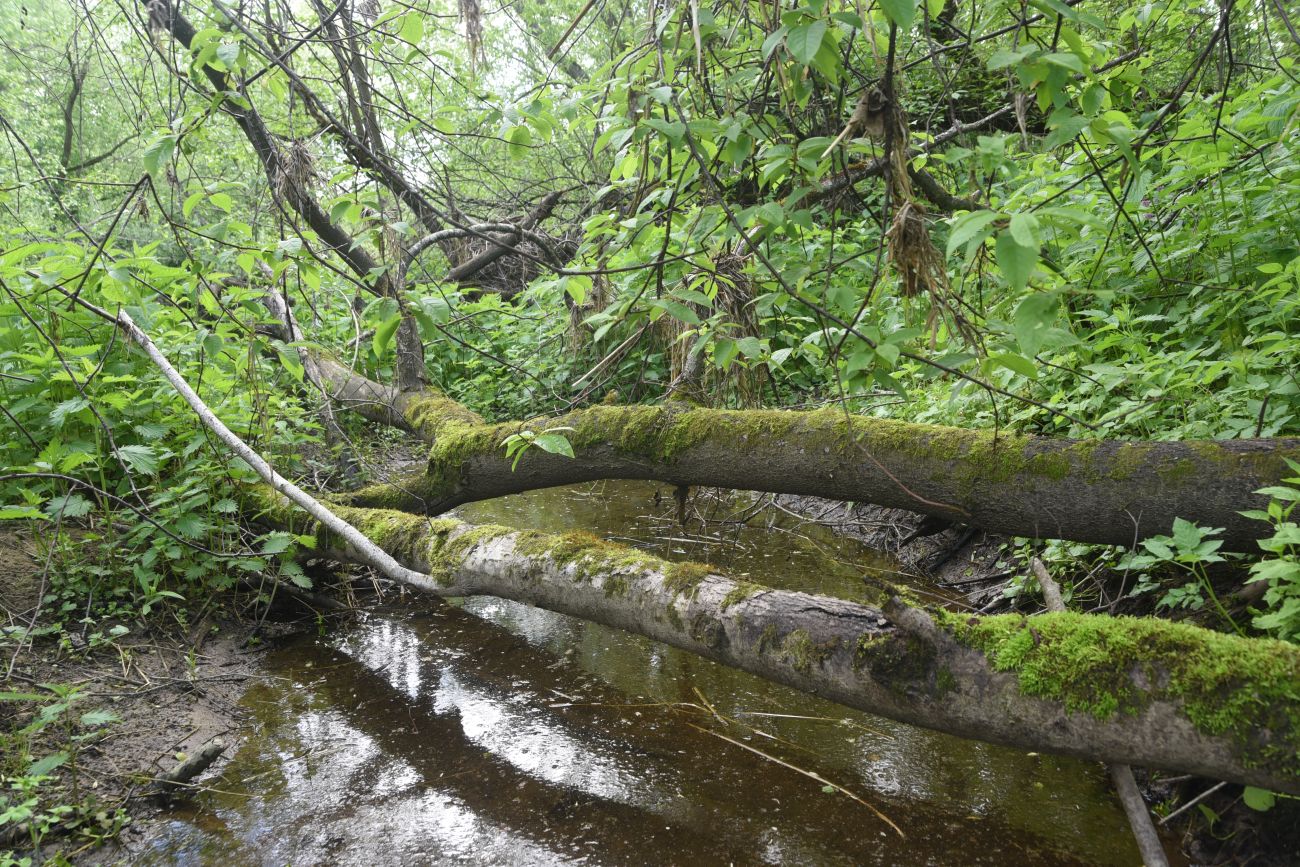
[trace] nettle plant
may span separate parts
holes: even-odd
[[[1203,528],[1178,517],[1174,522],[1171,535],[1150,537],[1141,543],[1145,551],[1132,552],[1120,562],[1120,568],[1143,570],[1132,595],[1140,595],[1163,589],[1156,608],[1203,609],[1208,601],[1221,617],[1235,629],[1239,629],[1218,597],[1207,572],[1207,566],[1226,560],[1219,552],[1223,540],[1211,538],[1222,532],[1222,528]],[[1170,587],[1156,577],[1158,570],[1152,567],[1170,567],[1190,578]]]
[[[1259,489],[1257,493],[1271,498],[1266,509],[1243,511],[1244,516],[1269,523],[1273,529],[1272,535],[1257,542],[1266,555],[1251,566],[1249,584],[1266,583],[1261,608],[1253,610],[1251,625],[1260,631],[1288,641],[1300,641],[1300,524],[1291,518],[1300,498],[1300,463],[1284,458],[1295,475],[1283,478],[1280,484]],[[1132,552],[1120,562],[1119,567],[1142,571],[1134,595],[1164,590],[1156,607],[1202,609],[1208,601],[1222,617],[1240,631],[1215,593],[1206,571],[1210,564],[1224,561],[1228,558],[1218,552],[1222,541],[1212,538],[1222,531],[1216,528],[1203,528],[1182,519],[1175,519],[1172,535],[1152,537],[1142,542],[1143,551]],[[1194,579],[1171,587],[1157,577],[1159,568],[1171,566]]]
[[[1300,495],[1300,464],[1288,459],[1287,464],[1296,475],[1282,479],[1283,484],[1260,489],[1257,493],[1270,496],[1267,509],[1244,512],[1245,516],[1268,522],[1273,528],[1273,536],[1259,541],[1260,547],[1270,555],[1252,566],[1250,583],[1264,582],[1268,585],[1263,598],[1265,610],[1254,617],[1253,626],[1281,638],[1293,641],[1300,640],[1300,527],[1292,516]]]

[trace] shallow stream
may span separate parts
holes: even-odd
[[[243,698],[251,721],[221,779],[191,804],[169,813],[137,858],[146,864],[868,864],[937,865],[1134,864],[1140,861],[1101,766],[966,741],[849,710],[618,630],[492,598],[472,598],[455,607],[410,598],[388,604],[328,635],[298,635],[281,642],[264,660],[265,677]],[[672,558],[703,560],[770,584],[853,597],[862,593],[864,574],[888,575],[889,559],[770,506],[757,511],[745,501],[707,503],[698,510],[713,522],[679,527],[670,489],[642,483],[608,483],[524,494],[462,508],[464,519],[556,531],[583,529]]]

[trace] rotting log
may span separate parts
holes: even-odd
[[[337,507],[338,514],[412,571],[428,574],[439,596],[499,596],[637,633],[780,683],[882,716],[968,738],[1107,762],[1136,764],[1300,794],[1300,648],[1276,640],[1239,638],[1162,620],[1055,613],[1028,619],[1017,615],[977,618],[910,606],[896,599],[878,607],[734,580],[705,565],[667,562],[581,533],[558,536],[376,509]],[[312,520],[265,489],[251,497],[267,524],[319,535],[321,549],[346,558],[349,551]]]
[[[650,406],[593,406],[556,417],[489,424],[458,403],[438,394],[394,392],[336,365],[327,371],[341,400],[374,418],[414,432],[432,443],[427,471],[398,485],[370,487],[354,494],[349,503],[436,515],[465,502],[535,489],[603,479],[647,479],[679,486],[705,485],[871,503],[939,516],[999,534],[1129,546],[1147,536],[1170,533],[1175,517],[1221,529],[1225,550],[1258,551],[1256,541],[1271,531],[1266,523],[1241,516],[1241,510],[1264,508],[1268,499],[1254,491],[1277,482],[1289,472],[1284,459],[1300,460],[1300,439],[1146,442],[1066,439],[926,425],[849,415],[839,408],[815,411],[702,409],[685,403]],[[566,427],[574,458],[529,449],[515,469],[501,446],[505,438],[526,428],[535,431]]]

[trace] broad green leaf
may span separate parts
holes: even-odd
[[[37,519],[44,520],[47,516],[37,509],[31,506],[13,505],[0,506],[0,520],[28,520]]]
[[[1246,786],[1243,791],[1243,801],[1250,809],[1258,811],[1266,811],[1272,808],[1276,802],[1276,797],[1273,792],[1253,786]]]
[[[84,726],[92,727],[105,725],[119,720],[119,717],[111,711],[102,709],[98,709],[83,713],[80,717],[80,723]]]
[[[401,321],[401,313],[396,313],[383,322],[376,328],[373,340],[373,347],[376,357],[383,359]]]
[[[819,19],[810,23],[797,26],[791,29],[786,36],[786,45],[791,54],[796,60],[805,65],[811,65],[822,44],[827,32],[828,26],[827,21]]]
[[[549,432],[538,435],[532,443],[548,453],[559,454],[572,458],[574,454],[571,443],[563,434],[556,432]]]
[[[508,144],[508,149],[512,158],[519,159],[526,158],[533,142],[532,132],[527,125],[521,125],[510,128],[505,137]]]
[[[176,144],[176,135],[168,134],[157,137],[146,147],[143,157],[143,163],[147,172],[152,175],[156,175],[170,160]]]
[[[72,518],[81,517],[89,513],[94,505],[86,498],[79,494],[71,493],[66,495],[55,497],[46,504],[45,509],[50,516],[56,518],[61,514],[63,518]]]
[[[160,459],[157,453],[152,447],[141,445],[123,445],[116,450],[116,455],[133,470],[146,474],[155,474],[160,466]]]
[[[991,356],[992,360],[1014,372],[1035,380],[1038,374],[1036,366],[1028,359],[1015,353],[1005,352]]]
[[[669,298],[661,298],[655,300],[651,306],[669,314],[676,319],[691,325],[699,325],[701,321],[698,315],[687,305]]]
[[[977,235],[999,216],[997,212],[990,210],[979,210],[964,214],[954,219],[947,243],[946,255],[951,256],[956,249],[965,244]]]
[[[1009,231],[999,232],[995,245],[995,258],[1004,275],[1013,288],[1023,291],[1038,262],[1039,254],[1037,247],[1024,246],[1016,241]]]
[[[27,776],[35,777],[46,776],[55,769],[64,764],[69,758],[69,754],[63,751],[59,751],[46,756],[34,763],[27,769]]]
[[[1055,319],[1059,304],[1057,294],[1044,292],[1031,294],[1022,299],[1013,316],[1013,330],[1021,350],[1028,356],[1033,357],[1042,346],[1047,333]]]
[[[1019,245],[1036,249],[1041,245],[1039,221],[1032,213],[1017,213],[1010,218],[1009,232]]]
[[[880,5],[889,20],[895,24],[901,33],[909,32],[915,18],[916,6],[916,0],[880,0]]]
[[[1282,486],[1269,486],[1255,491],[1255,493],[1275,499],[1293,502],[1300,501],[1300,489],[1298,489]]]
[[[241,50],[241,45],[236,42],[223,42],[216,48],[216,56],[227,68],[232,69],[236,66]]]
[[[644,119],[643,123],[661,133],[675,143],[680,143],[684,138],[686,131],[686,125],[679,121],[666,121],[660,118],[651,118]]]
[[[399,37],[404,41],[416,46],[420,43],[424,34],[424,22],[423,17],[419,12],[412,11],[404,15],[399,33]]]

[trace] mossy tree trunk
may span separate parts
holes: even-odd
[[[1300,649],[1284,642],[1233,637],[1166,621],[1062,613],[973,619],[939,610],[928,612],[893,599],[880,607],[751,584],[698,564],[673,564],[582,534],[554,536],[375,509],[339,507],[337,512],[406,567],[433,577],[421,585],[445,596],[496,595],[634,632],[852,707],[963,737],[1109,762],[1147,766],[1300,793]],[[320,534],[322,549],[349,556],[328,533],[268,490],[257,501],[264,521],[282,528]]]
[[[335,386],[346,402],[377,418],[418,433],[432,444],[427,472],[400,485],[365,489],[352,500],[354,504],[436,514],[463,503],[534,489],[602,479],[645,479],[686,486],[705,485],[874,503],[938,516],[1000,534],[1130,546],[1146,536],[1169,533],[1176,516],[1223,531],[1224,549],[1252,551],[1269,526],[1239,513],[1267,505],[1256,489],[1276,483],[1288,472],[1284,458],[1300,460],[1300,439],[1158,442],[1060,439],[933,426],[847,415],[842,411],[712,410],[686,405],[589,407],[563,416],[490,424],[448,398],[427,393],[395,395],[335,364]],[[531,449],[514,469],[501,444],[507,436],[525,429],[536,431],[565,426],[576,456],[572,458]]]

